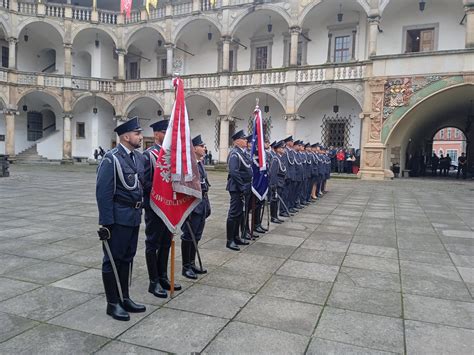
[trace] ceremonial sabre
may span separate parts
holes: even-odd
[[[191,235],[193,243],[195,248],[199,263],[201,272],[203,269],[202,263],[200,255],[198,248],[198,245],[195,236],[193,232],[190,224],[189,221],[186,221],[186,224]]]
[[[291,214],[289,210],[283,200],[277,192],[276,195],[285,208],[286,211],[290,217],[289,218],[292,223],[293,223],[293,218],[292,220]]]
[[[97,232],[99,236],[99,238],[102,242],[111,263],[114,275],[117,285],[119,296],[122,303],[123,303],[123,297],[121,285],[116,266],[107,240],[111,238],[111,234],[109,229],[104,227],[101,227]]]

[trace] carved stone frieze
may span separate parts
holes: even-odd
[[[382,166],[382,152],[378,151],[366,151],[364,155],[364,162],[366,167],[373,168],[381,168]]]

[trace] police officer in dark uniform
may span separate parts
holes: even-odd
[[[107,302],[106,313],[115,319],[125,321],[130,319],[128,312],[145,312],[145,306],[137,304],[130,299],[129,292],[129,280],[133,259],[136,253],[142,210],[144,171],[142,154],[134,150],[140,147],[143,139],[138,119],[136,117],[118,126],[114,130],[119,137],[120,142],[118,146],[105,154],[98,168],[97,174],[96,195],[99,213],[99,224],[104,226],[100,229],[108,235],[102,239],[107,239],[104,243],[104,256],[102,266],[102,276]],[[109,256],[105,247],[106,242],[109,246],[113,261]],[[117,271],[118,283],[114,272],[114,267],[113,262]],[[119,286],[123,302],[119,298]]]
[[[241,239],[239,235],[239,230],[242,220],[246,218],[244,210],[250,198],[253,173],[252,170],[252,163],[251,159],[245,151],[247,146],[247,138],[242,129],[232,136],[234,147],[229,154],[228,161],[228,177],[226,189],[230,195],[230,204],[226,226],[226,230],[227,238],[226,247],[236,251],[240,250],[239,245],[247,245],[250,243]]]
[[[191,279],[197,279],[197,274],[203,274],[208,273],[206,269],[198,268],[195,263],[196,253],[196,247],[201,240],[206,218],[211,215],[210,201],[209,203],[208,193],[210,185],[207,176],[202,160],[205,155],[205,144],[202,139],[200,134],[192,139],[192,142],[197,160],[197,164],[200,176],[200,180],[202,195],[202,200],[194,209],[181,228],[183,233],[181,237],[182,265],[182,275]],[[191,229],[196,241],[196,246],[194,244],[192,236],[189,227]]]
[[[285,211],[280,210],[280,216],[285,217],[290,217],[290,213],[296,213],[296,211],[293,207],[292,202],[292,195],[294,195],[294,188],[296,184],[296,174],[295,153],[293,149],[293,145],[294,143],[293,138],[294,137],[290,136],[284,139],[285,146],[285,151],[283,155],[283,160],[285,164],[286,168],[285,186],[282,192],[282,198],[285,204],[289,211],[283,210]]]
[[[280,224],[284,221],[278,218],[279,203],[282,193],[285,186],[286,168],[282,157],[284,152],[284,148],[285,144],[283,140],[278,142],[275,142],[274,146],[275,154],[273,154],[272,159],[270,163],[270,168],[269,181],[271,201],[270,204],[270,208],[271,222],[273,223]]]
[[[311,198],[313,201],[317,200],[317,189],[319,178],[319,163],[316,152],[316,148],[319,144],[312,144],[311,146],[311,150],[310,154],[312,159],[311,182]]]
[[[304,173],[303,158],[301,154],[301,149],[302,141],[298,140],[294,142],[295,178],[294,188],[294,192],[292,198],[292,207],[296,209],[296,210],[304,208],[300,198],[301,197],[301,193],[304,177]]]
[[[167,274],[168,262],[172,238],[172,234],[168,229],[162,219],[150,208],[150,195],[152,188],[154,171],[156,166],[157,154],[160,150],[169,122],[168,120],[161,120],[150,125],[154,132],[154,145],[149,148],[143,153],[145,164],[144,202],[145,212],[145,222],[146,226],[145,231],[146,236],[145,247],[145,254],[148,273],[150,281],[148,291],[157,297],[162,298],[166,298],[167,294],[166,290],[170,290],[170,283]],[[181,286],[177,283],[174,290],[180,290]]]

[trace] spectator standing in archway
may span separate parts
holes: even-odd
[[[462,171],[463,180],[464,179],[466,179],[467,175],[467,159],[464,152],[463,153],[462,151],[461,156],[458,157],[458,163],[457,174],[456,178],[459,179],[459,177]]]

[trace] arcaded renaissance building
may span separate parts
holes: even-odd
[[[290,135],[306,141],[361,149],[361,178],[382,179],[392,177],[390,167],[397,162],[403,168],[409,156],[415,154],[432,154],[433,135],[443,127],[455,127],[466,135],[469,160],[473,162],[473,150],[468,143],[473,141],[474,59],[474,0],[294,0],[282,1],[260,0],[159,0],[157,8],[146,13],[143,0],[134,1],[131,17],[127,18],[119,12],[120,0],[68,0],[61,3],[42,0],[0,0],[0,44],[1,48],[0,91],[0,154],[8,154],[13,162],[41,157],[54,161],[75,162],[93,159],[96,148],[111,149],[118,140],[112,129],[127,117],[138,116],[144,126],[145,146],[153,140],[149,124],[170,115],[174,98],[171,75],[178,72],[184,79],[193,136],[201,133],[214,160],[225,163],[232,133],[239,129],[248,129],[257,97],[264,114],[266,133],[272,141]]]

